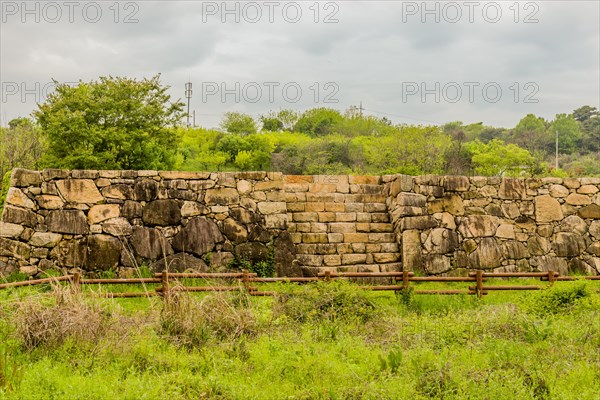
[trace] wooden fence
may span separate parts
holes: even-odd
[[[372,280],[388,280],[387,284],[360,285],[362,289],[379,291],[383,290],[398,291],[410,290],[415,294],[457,295],[462,294],[482,296],[496,290],[539,290],[549,286],[529,285],[488,285],[489,279],[524,278],[537,278],[552,285],[556,282],[578,280],[600,280],[600,276],[562,276],[553,271],[544,272],[496,273],[478,270],[470,272],[468,276],[454,277],[426,276],[415,276],[413,272],[351,272],[343,273],[325,272],[313,277],[258,277],[257,274],[246,271],[231,273],[174,273],[164,272],[155,274],[153,278],[122,278],[114,279],[84,278],[78,273],[62,276],[0,284],[0,289],[45,284],[56,282],[68,282],[78,288],[82,285],[144,284],[144,291],[104,293],[105,296],[115,298],[120,297],[124,298],[158,296],[163,296],[171,291],[196,292],[204,292],[243,291],[252,296],[274,296],[277,292],[260,290],[258,284],[278,282],[303,284],[303,283],[341,279],[351,279],[357,281],[364,278]],[[451,290],[417,290],[413,282],[467,282],[472,284],[465,289]],[[206,281],[227,280],[231,284],[218,286],[209,284],[198,286],[186,286],[181,283],[181,279],[202,279]],[[146,284],[161,285],[150,290],[146,289]]]

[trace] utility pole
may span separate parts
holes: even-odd
[[[190,102],[192,95],[192,84],[189,80],[185,85],[185,96],[187,99],[187,122],[186,124],[189,129],[190,125]]]
[[[359,108],[359,114],[362,118],[363,114],[363,111],[364,109],[362,105],[362,101],[361,100],[358,110]]]

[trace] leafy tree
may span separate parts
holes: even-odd
[[[7,128],[0,128],[0,179],[14,168],[20,167],[23,168],[35,169],[39,167],[39,161],[43,154],[46,146],[45,139],[38,128],[28,118],[18,118],[10,121]]]
[[[242,113],[236,112],[226,112],[220,124],[221,128],[225,129],[229,133],[244,135],[255,133],[257,132],[257,126],[256,122],[250,115]]]
[[[567,153],[572,153],[581,137],[581,134],[578,122],[573,117],[573,115],[557,114],[551,125],[551,130],[553,133],[558,135],[559,143],[559,149]]]
[[[337,124],[341,122],[344,118],[340,112],[336,110],[327,108],[316,108],[305,111],[294,125],[294,131],[305,133],[311,136],[322,136],[333,132],[333,127]]]
[[[170,97],[167,93],[168,87],[162,86],[159,80],[160,74],[152,78],[139,80],[119,77],[101,77],[98,81],[84,82],[80,81],[77,87],[56,83],[55,90],[34,114],[48,141],[48,149],[44,157],[44,164],[52,167],[87,169],[165,169],[173,167],[179,139],[173,128],[178,125],[183,115],[183,102],[170,102]]]
[[[552,135],[546,130],[546,124],[544,120],[532,114],[529,114],[519,121],[519,122],[512,132],[512,142],[517,145],[525,148],[530,151],[543,151],[550,152],[553,141]]]
[[[535,166],[536,160],[528,151],[514,144],[505,144],[503,141],[494,139],[487,143],[483,143],[477,139],[464,145],[472,156],[472,162],[475,167],[475,173],[487,176],[519,176],[526,172],[530,173]]]
[[[596,107],[592,107],[588,105],[585,105],[573,111],[573,118],[577,121],[581,123],[583,123],[599,114],[597,109]]]
[[[596,109],[598,108],[585,105],[573,111],[573,116],[580,124],[580,128],[582,133],[581,144],[582,150],[591,152],[600,151],[600,112]]]

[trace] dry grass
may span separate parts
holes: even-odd
[[[102,308],[98,302],[86,301],[81,293],[69,286],[63,286],[56,284],[43,302],[38,299],[28,299],[15,303],[11,313],[16,335],[26,349],[31,349],[41,346],[55,347],[63,344],[66,340],[73,339],[79,343],[84,342],[95,342],[107,333],[111,328],[112,313]]]
[[[242,292],[228,293],[218,292],[209,294],[200,299],[178,289],[175,285],[164,300],[159,323],[159,333],[167,337],[177,344],[187,346],[200,346],[213,337],[219,339],[233,339],[245,335],[255,334],[257,322],[253,312],[248,306],[247,294]]]

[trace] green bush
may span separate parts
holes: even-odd
[[[553,286],[547,289],[540,291],[536,296],[532,296],[528,303],[528,307],[531,312],[538,314],[556,314],[571,310],[577,304],[583,299],[588,298],[590,294],[586,287],[586,283],[578,282],[570,285],[565,284],[558,286]]]
[[[376,314],[375,304],[368,298],[367,292],[347,281],[333,281],[331,282],[318,282],[306,285],[295,290],[289,288],[276,297],[274,305],[274,315],[279,316],[284,315],[298,322],[329,320],[330,321],[354,319],[363,322],[373,319]]]

